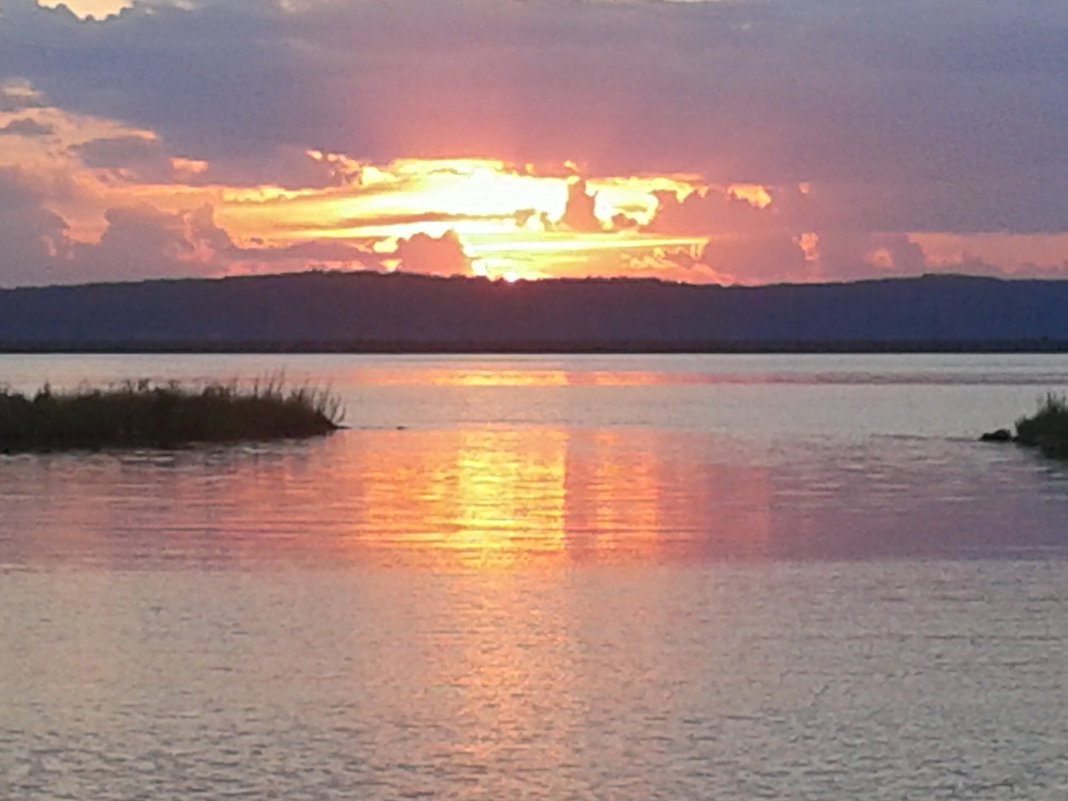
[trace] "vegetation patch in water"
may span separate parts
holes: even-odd
[[[137,447],[174,448],[195,443],[220,443],[267,440],[325,435],[339,428],[343,415],[340,400],[328,391],[308,386],[286,387],[280,379],[268,379],[243,387],[234,383],[186,387],[174,382],[158,385],[146,380],[100,389],[84,388],[56,393],[47,384],[31,396],[0,388],[0,452],[15,452]]]
[[[1020,418],[1015,424],[1016,432],[1015,441],[1022,445],[1039,448],[1044,455],[1068,460],[1068,398],[1050,393],[1040,405],[1039,409],[1033,416]]]

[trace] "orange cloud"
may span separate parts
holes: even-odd
[[[0,267],[0,283],[20,283],[304,269],[308,267],[398,269],[428,273],[520,278],[559,276],[654,276],[671,280],[730,283],[829,280],[959,269],[1015,275],[1065,275],[1068,271],[1068,246],[1062,234],[985,234],[870,229],[880,186],[807,182],[782,185],[734,182],[696,173],[597,175],[575,162],[515,164],[492,158],[399,159],[381,164],[349,154],[293,145],[276,150],[274,160],[201,158],[199,151],[180,151],[156,132],[58,108],[28,83],[0,82],[0,168],[9,167],[8,194],[0,193],[0,223],[9,257]]]
[[[471,263],[457,234],[450,230],[438,237],[434,237],[423,233],[417,233],[409,238],[398,240],[395,255],[399,262],[400,269],[410,272],[448,276],[453,275],[471,275]]]
[[[604,230],[604,225],[596,215],[595,208],[597,198],[595,193],[588,193],[586,181],[580,178],[568,180],[567,189],[567,201],[564,213],[560,220],[561,224],[573,231],[598,232]]]

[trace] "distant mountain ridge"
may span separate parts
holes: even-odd
[[[853,283],[724,287],[629,279],[563,279],[510,283],[474,278],[443,278],[409,274],[312,272],[216,279],[185,279],[0,290],[0,350],[351,350],[355,351],[484,350],[782,350],[871,348],[878,349],[977,349],[987,346],[1028,349],[1068,349],[1068,281],[1015,280],[949,275],[862,281]]]

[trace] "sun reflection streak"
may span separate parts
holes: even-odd
[[[527,437],[520,431],[465,431],[457,452],[457,525],[455,533],[444,541],[448,547],[455,547],[467,560],[484,561],[504,553],[513,559],[518,553],[559,552],[564,544],[564,485],[566,469],[566,433],[559,430],[551,430],[536,438]]]
[[[366,557],[374,552],[464,568],[501,567],[547,560],[655,560],[670,553],[699,552],[709,544],[749,557],[764,553],[770,525],[768,515],[736,515],[736,509],[767,508],[767,475],[761,469],[705,463],[697,466],[686,458],[687,436],[630,429],[610,431],[541,426],[365,433],[366,463],[353,472],[362,515],[352,522],[348,545]]]
[[[744,375],[726,376],[697,372],[676,371],[671,373],[649,370],[567,369],[548,366],[540,367],[501,368],[488,363],[444,367],[428,367],[416,370],[409,366],[402,369],[380,368],[362,368],[347,379],[370,385],[422,385],[472,387],[551,387],[574,386],[642,386],[694,384],[731,381],[737,383],[748,383],[759,379]]]

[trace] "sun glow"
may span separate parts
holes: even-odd
[[[40,5],[48,7],[56,7],[60,5],[65,5],[76,15],[83,18],[92,17],[102,19],[132,5],[132,0],[40,0]]]
[[[250,202],[249,193],[236,197],[219,214],[229,230],[252,232],[267,242],[312,240],[396,241],[422,234],[438,238],[455,231],[473,262],[473,273],[511,281],[561,274],[559,267],[585,255],[692,246],[703,242],[702,238],[645,234],[640,229],[654,217],[659,203],[655,193],[667,191],[682,197],[701,186],[694,176],[632,176],[589,179],[583,185],[597,222],[577,229],[568,216],[576,181],[561,170],[540,173],[532,167],[517,168],[500,161],[472,159],[402,160],[382,165],[348,165],[355,177],[351,185],[319,193],[283,193]],[[330,157],[316,151],[311,156],[321,161]]]

